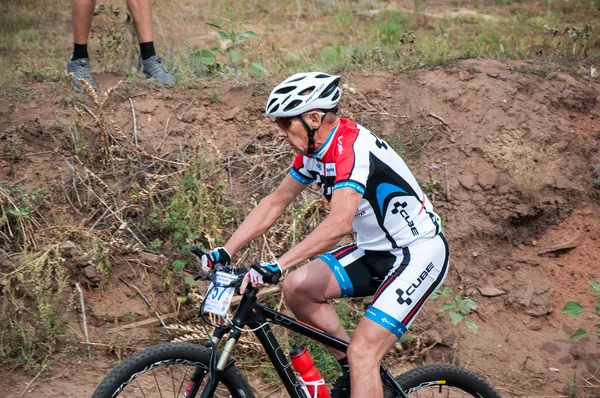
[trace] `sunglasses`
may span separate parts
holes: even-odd
[[[277,117],[276,119],[275,117],[275,122],[279,128],[280,128],[287,131],[290,127],[292,122],[292,119],[295,117]]]

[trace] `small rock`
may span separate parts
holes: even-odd
[[[182,119],[183,122],[188,124],[192,123],[197,120],[198,116],[198,113],[196,112],[189,112],[185,114]]]
[[[157,109],[158,105],[158,101],[156,100],[143,100],[135,103],[135,110],[141,113],[151,114]]]
[[[89,281],[93,284],[96,284],[100,282],[100,276],[98,271],[96,267],[91,265],[86,267],[83,270],[84,274]]]
[[[466,175],[462,175],[458,176],[458,180],[461,186],[466,189],[469,190],[473,190],[475,186],[476,183],[475,178],[472,174],[468,174]]]
[[[541,319],[534,319],[530,321],[526,326],[529,330],[536,331],[541,330],[543,326],[543,320]]]
[[[486,297],[494,297],[506,294],[506,292],[502,290],[492,286],[487,286],[485,287],[478,288],[478,289],[481,294],[482,295]]]
[[[559,372],[559,369],[551,367],[550,369],[549,367],[549,371],[554,372]]]
[[[233,120],[238,113],[240,112],[240,108],[236,107],[228,111],[223,115],[223,119],[224,121]]]
[[[477,252],[473,252],[472,255],[474,258],[478,257],[479,253]]]
[[[485,189],[489,189],[495,186],[497,182],[497,173],[493,170],[487,170],[482,172],[482,173],[478,175],[478,182],[481,187]]]

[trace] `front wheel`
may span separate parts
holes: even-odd
[[[189,343],[167,343],[144,349],[123,361],[106,376],[93,394],[92,398],[114,398],[143,397],[147,398],[162,397],[189,397],[186,392],[191,385],[191,381],[194,375],[200,387],[195,397],[200,397],[200,392],[208,377],[211,350],[206,347]],[[224,371],[219,384],[213,396],[217,398],[255,398],[252,390],[243,376],[235,366],[230,366]]]
[[[434,365],[428,365],[415,368],[397,377],[396,380],[402,387],[408,397],[414,398],[421,397],[463,397],[470,396],[478,398],[501,398],[497,391],[483,378],[472,372],[454,365],[449,365],[438,364]]]

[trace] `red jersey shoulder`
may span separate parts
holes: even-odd
[[[297,155],[294,160],[293,165],[294,168],[299,170],[300,169],[304,166],[304,156],[302,155]]]
[[[340,127],[338,132],[336,135],[336,142],[333,143],[334,147],[331,151],[334,153],[336,166],[336,182],[348,179],[354,167],[355,161],[354,143],[355,143],[359,133],[359,129],[356,123],[347,119],[342,119],[340,122]]]

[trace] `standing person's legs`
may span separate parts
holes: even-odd
[[[175,79],[172,74],[168,72],[162,64],[162,58],[157,56],[154,47],[152,25],[152,17],[151,0],[127,0],[127,6],[132,15],[135,27],[138,37],[140,45],[140,52],[141,56],[138,63],[138,67],[147,77],[151,77],[158,83],[165,86],[175,83]]]
[[[140,43],[144,43],[153,42],[152,21],[152,17],[151,0],[127,0],[127,6],[132,15],[134,24],[138,37]]]
[[[95,0],[72,0],[72,25],[74,46],[74,50],[72,55],[67,62],[67,73],[72,74],[76,78],[71,80],[71,84],[74,89],[79,92],[84,92],[83,86],[78,79],[85,80],[96,91],[96,84],[90,72],[88,48],[87,44],[96,2]]]
[[[96,0],[72,0],[72,26],[74,43],[82,45],[87,44],[92,21],[94,8],[95,8]]]

